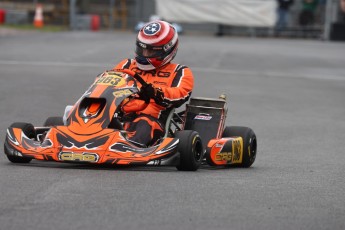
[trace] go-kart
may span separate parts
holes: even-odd
[[[191,98],[190,103],[186,105],[186,111],[176,112],[173,108],[167,117],[165,127],[165,135],[153,144],[149,146],[134,142],[127,138],[127,133],[122,126],[123,117],[125,113],[140,111],[146,102],[127,104],[132,101],[141,101],[137,80],[143,87],[147,83],[135,72],[128,70],[108,71],[101,74],[74,105],[66,108],[64,117],[49,117],[42,127],[35,127],[29,123],[16,122],[8,128],[3,150],[11,163],[28,163],[33,159],[47,161],[99,164],[126,165],[171,165],[182,171],[196,171],[202,163],[214,166],[222,166],[233,165],[243,167],[250,167],[255,160],[257,143],[255,134],[249,127],[224,127],[227,110],[225,98],[218,99],[200,98]]]

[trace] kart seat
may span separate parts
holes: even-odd
[[[218,99],[198,97],[190,98],[190,103],[186,107],[186,115],[185,119],[184,130],[194,130],[198,132],[201,137],[203,143],[205,148],[210,139],[215,138],[220,138],[222,134],[223,130],[220,130],[223,126],[226,119],[227,109],[227,102],[223,99]]]
[[[174,107],[173,110],[172,108],[168,116],[167,117],[165,125],[165,133],[163,137],[164,138],[166,138],[168,136],[172,121],[175,111]]]

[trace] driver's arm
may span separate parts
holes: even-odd
[[[174,107],[176,108],[184,104],[188,100],[191,95],[193,89],[194,83],[194,78],[191,70],[187,67],[182,65],[178,65],[178,66],[174,72],[171,76],[172,78],[170,82],[170,86],[165,86],[157,85],[153,83],[150,85],[158,89],[160,89],[163,95],[159,94],[157,98],[157,95],[150,95],[151,98],[154,99],[157,104],[164,107]],[[113,68],[114,70],[119,69],[131,69],[132,64],[133,64],[131,59],[124,59]],[[157,90],[147,90],[152,93],[152,91],[157,92]]]
[[[178,70],[177,70],[171,85],[170,87],[161,87],[161,89],[164,95],[163,98],[163,103],[158,103],[161,105],[165,107],[174,107],[176,108],[184,104],[188,100],[191,95],[193,89],[194,83],[194,78],[192,72],[188,67],[184,66],[179,66]]]

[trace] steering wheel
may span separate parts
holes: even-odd
[[[148,85],[144,79],[143,81],[143,78],[137,73],[131,70],[127,69],[113,69],[116,71],[125,73],[131,76],[135,79],[142,85],[141,89],[147,87]],[[143,95],[142,92],[142,90],[140,90],[138,94],[139,97],[134,97],[134,99],[137,99],[145,101],[146,104],[150,103],[141,96],[139,95]]]
[[[125,73],[132,76],[134,78],[144,87],[146,87],[148,85],[142,78],[139,74],[131,70],[127,69],[113,69],[116,71]]]

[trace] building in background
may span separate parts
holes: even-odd
[[[92,15],[96,15],[99,19],[100,29],[119,30],[133,30],[139,21],[148,22],[151,15],[159,15],[160,17],[173,23],[175,22],[182,26],[185,33],[194,32],[200,32],[216,34],[221,27],[221,33],[225,35],[250,36],[271,36],[276,20],[276,0],[255,0],[251,1],[251,6],[248,1],[238,0],[209,0],[211,1],[200,0],[93,0],[0,0],[0,9],[6,9],[6,23],[28,23],[32,22],[34,15],[36,3],[43,3],[44,19],[46,25],[73,25],[72,29],[88,29]],[[299,17],[303,8],[302,0],[295,0],[290,9],[290,17],[287,23],[283,36],[290,37],[301,37],[302,33],[302,29],[299,23]],[[332,0],[318,0],[319,4],[315,8],[313,25],[308,27],[307,33],[308,37],[315,38],[320,38],[325,29],[325,23],[326,1],[334,1]],[[180,15],[179,7],[183,7],[183,11]],[[71,12],[71,6],[73,2],[73,12]],[[246,6],[246,10],[240,10]],[[246,12],[246,14],[240,14],[240,12]],[[189,13],[185,13],[187,8]],[[74,20],[72,24],[71,18]]]

